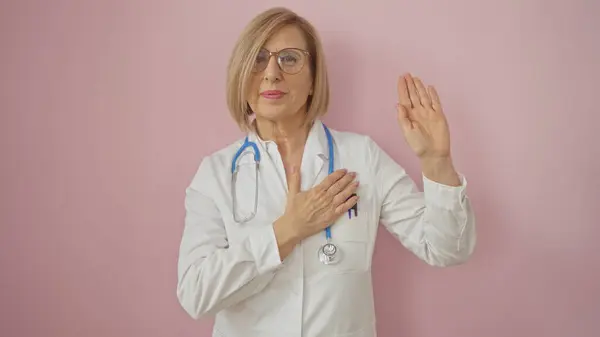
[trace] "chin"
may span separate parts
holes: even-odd
[[[261,107],[260,112],[255,114],[258,119],[263,119],[272,121],[276,121],[291,117],[295,113],[291,113],[290,110],[282,106],[280,107],[275,107],[272,106],[268,107]]]

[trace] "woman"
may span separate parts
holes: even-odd
[[[429,265],[448,266],[465,262],[473,252],[475,241],[474,217],[465,193],[466,180],[453,169],[448,129],[439,99],[433,87],[426,89],[419,79],[408,75],[400,77],[398,115],[401,130],[422,165],[424,193],[419,192],[410,177],[368,136],[328,129],[318,118],[327,112],[329,97],[327,72],[321,43],[312,25],[287,9],[275,8],[258,15],[243,32],[230,59],[227,87],[228,106],[236,122],[248,132],[248,136],[203,159],[186,193],[186,217],[179,258],[177,295],[182,307],[194,318],[216,314],[214,336],[274,336],[376,336],[371,277],[371,260],[378,224],[382,223],[403,245]]]

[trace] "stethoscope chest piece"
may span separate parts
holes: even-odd
[[[339,248],[334,244],[330,242],[327,242],[319,248],[318,254],[320,262],[326,265],[330,265],[338,263],[341,259],[341,252]]]

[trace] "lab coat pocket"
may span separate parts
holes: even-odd
[[[361,183],[357,192],[360,198],[356,210],[352,209],[339,217],[331,227],[331,243],[335,244],[340,255],[338,262],[334,264],[323,264],[319,258],[319,250],[326,241],[325,232],[319,233],[311,237],[303,243],[305,270],[305,274],[309,283],[330,282],[327,280],[339,280],[339,278],[329,276],[354,274],[358,276],[369,271],[371,264],[370,256],[372,251],[374,226],[377,222],[376,218],[377,213],[373,207],[373,200],[368,183]]]
[[[316,281],[328,275],[337,274],[361,273],[369,270],[370,266],[368,255],[370,251],[369,247],[371,243],[369,231],[370,221],[370,212],[366,209],[360,209],[360,202],[358,203],[359,210],[356,214],[353,209],[350,214],[346,213],[339,217],[331,228],[331,241],[337,248],[337,253],[338,263],[325,265],[319,259],[319,252],[320,248],[325,242],[325,233],[313,237],[307,243],[308,255],[307,272],[312,281]]]
[[[350,209],[351,213],[347,213],[341,216],[331,229],[331,242],[337,246],[341,255],[338,264],[327,266],[332,273],[344,273],[363,272],[369,269],[368,259],[369,235],[369,213],[365,210],[356,213]]]

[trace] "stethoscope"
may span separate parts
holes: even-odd
[[[246,222],[255,217],[257,211],[258,191],[258,171],[261,158],[259,150],[255,142],[250,141],[246,135],[245,141],[233,157],[231,168],[232,178],[232,183],[231,187],[232,191],[233,214],[235,222],[240,223]],[[236,211],[237,207],[237,200],[235,191],[238,169],[237,161],[247,147],[251,147],[254,154],[255,169],[256,174],[255,179],[256,183],[254,197],[254,206],[251,214],[243,218],[239,218]],[[318,255],[319,259],[322,263],[327,265],[334,264],[340,261],[341,257],[341,250],[332,242],[331,225],[325,229],[326,241],[318,250]],[[332,136],[328,128],[323,123],[323,127],[327,137],[329,158],[328,159],[328,171],[330,175],[334,172],[334,158],[333,141]]]

